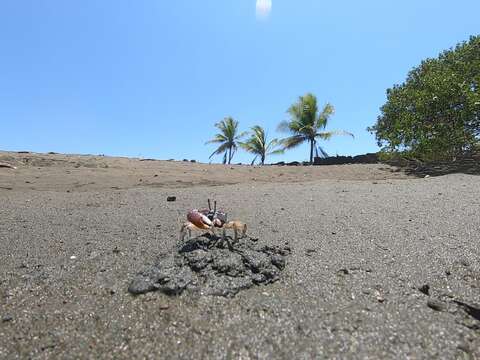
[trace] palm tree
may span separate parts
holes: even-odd
[[[220,130],[220,133],[217,133],[214,138],[205,144],[216,143],[220,144],[218,148],[209,156],[210,160],[214,155],[223,154],[223,164],[230,164],[233,157],[237,149],[237,145],[239,141],[245,134],[245,132],[238,134],[238,126],[239,122],[235,120],[231,117],[227,117],[214,125]]]
[[[270,155],[283,153],[283,149],[275,149],[280,143],[277,139],[273,139],[269,142],[267,142],[267,136],[263,128],[257,125],[252,127],[250,134],[250,138],[244,142],[240,142],[239,145],[246,151],[255,155],[253,159],[251,164],[253,165],[260,156],[260,164],[264,165],[267,155]]]
[[[334,108],[331,104],[327,103],[324,107],[321,112],[318,111],[317,100],[316,96],[308,92],[306,95],[299,97],[298,101],[291,106],[287,111],[290,116],[290,121],[282,121],[279,125],[277,130],[292,134],[281,141],[283,145],[284,149],[289,149],[294,148],[308,141],[310,145],[310,163],[313,164],[314,149],[316,150],[317,139],[327,140],[336,135],[348,135],[354,137],[351,133],[344,131],[324,131],[328,123],[329,118],[334,112]],[[323,148],[319,150],[323,153]]]

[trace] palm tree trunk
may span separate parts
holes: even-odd
[[[265,160],[265,155],[262,155],[261,158],[261,164],[263,167]]]
[[[232,149],[233,148],[229,147],[228,163],[229,165],[231,164],[232,154]]]
[[[310,165],[313,165],[313,161],[314,145],[314,140],[310,140]]]

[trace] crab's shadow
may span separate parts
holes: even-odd
[[[209,234],[204,234],[203,236],[189,239],[183,244],[180,244],[178,252],[181,254],[189,253],[198,250],[206,250],[211,249],[213,245],[217,240],[213,235]]]

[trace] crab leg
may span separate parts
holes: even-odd
[[[188,233],[189,239],[192,237],[192,230],[199,231],[203,231],[205,230],[210,233],[216,236],[213,227],[201,228],[190,222],[185,222],[182,226],[179,233],[179,241],[183,241],[184,240],[187,233]]]
[[[247,225],[239,221],[230,221],[223,226],[223,228],[228,229],[233,229],[234,233],[234,240],[237,241],[238,239],[238,233],[240,230],[241,234],[241,238],[245,237],[247,229]]]

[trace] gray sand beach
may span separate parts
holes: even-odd
[[[288,359],[334,358],[339,359],[441,358],[446,359],[480,359],[480,177],[458,173],[436,177],[413,177],[385,165],[354,165],[315,167],[263,167],[206,165],[194,163],[79,156],[0,153],[0,161],[9,162],[19,169],[0,168],[0,358],[41,358]],[[179,227],[188,209],[205,206],[207,198],[216,199],[232,218],[247,222],[249,235],[275,247],[287,244],[292,250],[279,280],[272,284],[252,287],[231,298],[190,294],[172,297],[156,292],[135,296],[126,291],[132,279],[143,267],[153,264],[160,255],[175,251]],[[176,202],[166,202],[167,196],[176,196]]]

